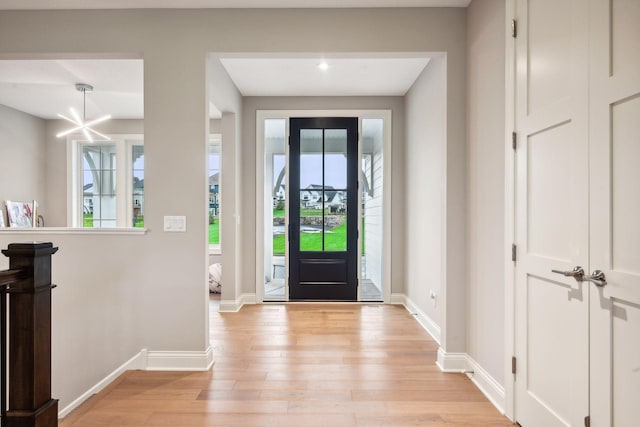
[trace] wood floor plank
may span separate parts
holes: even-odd
[[[310,426],[510,426],[511,422],[499,413],[464,374],[443,374],[435,364],[438,346],[407,311],[398,306],[346,304],[272,304],[245,306],[239,313],[218,313],[219,300],[213,297],[211,301],[210,336],[215,362],[212,370],[205,372],[161,372],[129,371],[62,421],[60,427],[120,426],[135,427],[186,426]]]

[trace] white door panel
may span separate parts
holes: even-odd
[[[590,154],[590,267],[605,272],[607,283],[603,288],[590,284],[591,300],[590,386],[592,426],[636,426],[640,417],[640,170],[638,163],[640,158],[640,2],[636,0],[590,0],[590,10]]]
[[[589,286],[571,278],[552,273],[553,269],[571,271],[577,264],[587,268],[589,257],[589,215],[588,110],[587,75],[584,71],[588,65],[586,46],[588,15],[581,1],[521,0],[517,2],[518,34],[516,41],[516,128],[518,139],[516,159],[516,241],[518,252],[515,274],[516,324],[515,344],[517,361],[515,415],[522,426],[582,426],[589,411],[588,377],[589,371]]]
[[[592,9],[601,15],[594,15],[595,19],[610,18],[608,23],[604,23],[607,27],[610,22],[610,37],[605,36],[607,40],[603,40],[610,46],[610,60],[611,74],[619,74],[634,68],[637,73],[640,60],[640,49],[638,49],[638,44],[640,40],[640,27],[638,19],[640,19],[640,2],[637,0],[612,0],[608,1],[601,1]]]
[[[519,139],[515,165],[516,240],[518,251],[515,273],[516,326],[515,348],[518,364],[515,386],[515,418],[525,427],[546,426],[582,426],[588,414],[593,427],[635,427],[640,419],[640,27],[640,0],[591,0],[587,1],[517,0],[516,11],[520,29],[516,44],[516,128]],[[551,270],[571,271],[577,265],[583,266],[587,276],[594,270],[600,270],[607,276],[605,285],[552,274]]]
[[[571,6],[570,2],[543,0],[529,0],[527,5],[526,16],[526,27],[529,56],[527,62],[527,79],[528,83],[527,110],[528,115],[535,114],[564,98],[568,98],[572,96],[569,82],[571,78],[571,55],[566,54],[571,50],[571,39],[566,37],[567,19],[571,19]],[[520,19],[522,26],[524,19]]]

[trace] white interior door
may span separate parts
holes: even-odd
[[[591,0],[590,5],[590,192],[590,266],[592,270],[599,269],[605,274],[606,285],[601,287],[590,284],[591,316],[590,370],[591,426],[635,426],[640,424],[640,149],[640,0]]]
[[[518,143],[516,154],[516,229],[517,259],[515,269],[515,349],[517,361],[517,372],[515,378],[515,418],[523,427],[582,426],[589,410],[588,379],[589,371],[589,286],[570,277],[554,274],[552,270],[571,272],[575,266],[588,267],[589,200],[588,185],[589,174],[588,153],[587,36],[588,13],[582,0],[516,0],[518,31],[516,42],[516,128]]]

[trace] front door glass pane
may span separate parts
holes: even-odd
[[[346,231],[347,227],[346,219],[347,191],[347,133],[345,129],[300,129],[300,251],[346,251],[347,247]]]
[[[300,189],[306,189],[311,190],[321,188],[322,183],[323,165],[323,133],[322,129],[300,129]]]
[[[346,251],[347,247],[347,143],[347,129],[325,129],[324,176],[324,201],[326,212],[324,220],[324,251]]]
[[[324,250],[332,252],[342,252],[347,250],[347,191],[337,191],[331,199],[334,203],[329,205],[329,211],[324,220]]]
[[[325,186],[327,190],[335,189],[336,190],[343,190],[347,188],[347,134],[346,129],[326,129],[324,135],[325,140],[324,153],[324,172]]]
[[[322,235],[323,213],[324,204],[323,199],[323,129],[300,129],[300,136],[300,251],[322,251]]]
[[[323,243],[323,215],[321,195],[322,191],[315,191],[311,196],[309,191],[301,190],[300,199],[300,251],[323,251]]]

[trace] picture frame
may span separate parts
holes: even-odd
[[[29,228],[34,226],[34,208],[36,205],[35,201],[29,202],[21,202],[8,200],[5,202],[9,227],[20,228]]]
[[[0,228],[4,228],[6,227],[5,223],[4,214],[4,208],[3,210],[1,204],[0,207]]]

